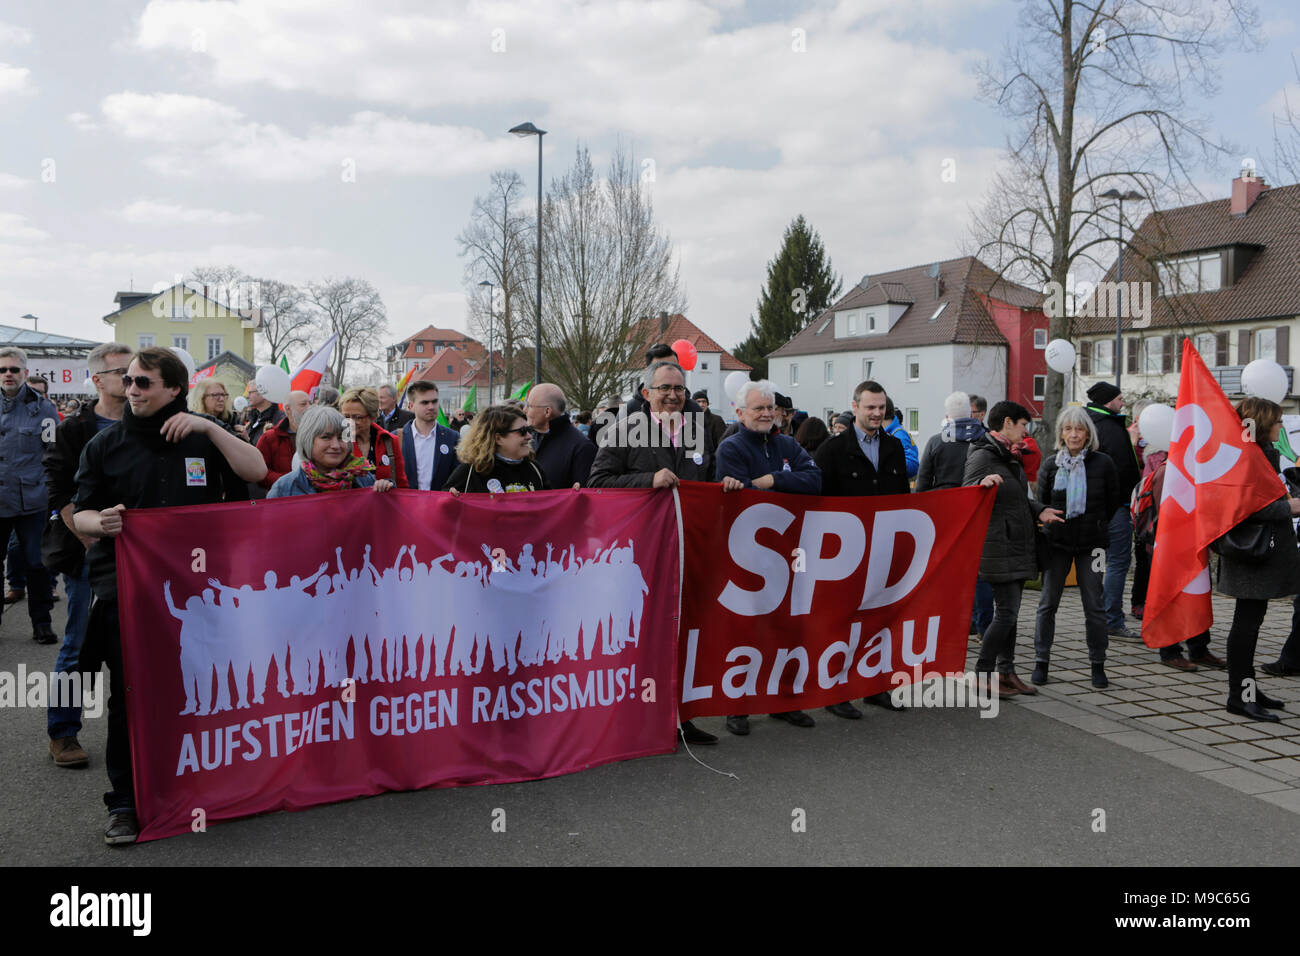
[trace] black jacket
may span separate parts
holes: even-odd
[[[71,502],[77,488],[75,479],[83,448],[97,432],[97,420],[94,410],[95,402],[86,402],[81,405],[77,414],[66,419],[57,426],[53,443],[47,447],[43,458],[50,509],[56,513]],[[75,575],[80,574],[86,551],[77,536],[69,529],[60,517],[52,516],[45,528],[42,541],[42,562],[51,572]]]
[[[1289,596],[1300,590],[1300,556],[1297,552],[1296,539],[1292,526],[1289,498],[1282,485],[1277,483],[1277,498],[1238,524],[1252,530],[1260,524],[1266,525],[1272,541],[1271,552],[1266,562],[1254,563],[1223,556],[1218,561],[1217,591],[1232,597],[1261,600]],[[1254,445],[1267,457],[1271,470],[1276,471],[1280,463],[1276,448]],[[1248,443],[1246,453],[1252,453]]]
[[[981,422],[972,418],[963,418],[945,425],[945,430],[929,439],[922,454],[915,487],[916,492],[962,487],[965,464],[971,442],[987,431]]]
[[[510,493],[545,490],[554,487],[534,458],[515,463],[506,461],[498,457],[489,473],[483,475],[472,469],[468,463],[461,463],[451,472],[442,490],[472,493]]]
[[[715,449],[707,430],[676,447],[672,446],[668,437],[648,413],[638,412],[621,418],[601,431],[600,444],[590,471],[588,485],[593,488],[607,487],[652,488],[654,473],[668,467],[680,480],[713,481]]]
[[[1126,417],[1112,412],[1107,409],[1089,405],[1085,409],[1093,421],[1097,432],[1101,452],[1109,456],[1116,467],[1120,500],[1126,503],[1141,477],[1141,471],[1126,424]]]
[[[537,459],[553,488],[571,488],[574,482],[586,486],[597,449],[571,422],[567,414],[561,414],[550,422],[548,432],[534,436],[534,447]]]
[[[73,500],[75,511],[103,510],[122,503],[127,510],[205,504],[248,499],[247,483],[236,475],[225,458],[206,436],[192,433],[179,442],[166,441],[158,432],[164,422],[174,414],[187,413],[184,398],[180,398],[146,420],[134,417],[128,404],[122,420],[95,434],[85,446],[75,478],[77,489]],[[90,579],[93,593],[104,600],[117,598],[114,538],[99,538],[89,551],[91,566]]]
[[[962,485],[977,485],[986,475],[997,474],[1004,480],[999,485],[983,548],[979,574],[984,580],[993,584],[1033,579],[1039,574],[1036,544],[1038,514],[1047,506],[1030,501],[1024,470],[1000,441],[987,433],[971,443]]]
[[[1101,452],[1089,451],[1084,459],[1087,493],[1084,515],[1047,525],[1044,529],[1051,546],[1077,554],[1086,554],[1096,548],[1107,549],[1109,542],[1109,521],[1123,501],[1119,496],[1116,470],[1109,456]],[[1066,515],[1067,490],[1054,488],[1058,468],[1055,454],[1043,459],[1038,478],[1038,500]]]
[[[407,424],[415,418],[414,413],[407,409],[396,408],[386,417],[381,413],[377,423],[385,430],[396,434]]]
[[[704,412],[707,429],[712,437],[715,446],[720,445],[722,440],[727,429],[727,425],[720,415],[716,414],[711,409]]]
[[[906,494],[911,491],[907,475],[905,450],[898,439],[879,429],[879,469],[874,468],[859,445],[855,426],[850,426],[841,433],[826,440],[817,449],[814,459],[822,473],[822,495],[852,496]]]

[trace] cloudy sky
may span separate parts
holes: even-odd
[[[658,218],[677,244],[691,319],[730,349],[742,338],[782,230],[800,212],[817,228],[846,287],[861,275],[955,256],[1008,133],[1003,119],[976,101],[972,66],[998,51],[1015,26],[1019,4],[1002,0],[938,0],[783,3],[734,0],[531,0],[459,3],[393,0],[80,0],[52,3],[0,1],[0,324],[19,325],[23,313],[36,313],[42,330],[103,340],[117,290],[150,288],[198,265],[234,263],[250,273],[296,282],[344,273],[371,280],[386,302],[392,341],[429,324],[465,329],[466,306],[455,239],[494,169],[516,168],[536,193],[536,145],[504,132],[525,119],[546,129],[546,179],[566,168],[581,141],[601,166],[620,142],[654,165],[653,197]],[[1219,132],[1242,147],[1272,183],[1273,119],[1286,87],[1300,106],[1292,57],[1300,52],[1300,35],[1283,2],[1262,0],[1264,51],[1224,58],[1222,92],[1198,105]],[[1223,197],[1241,162],[1236,155],[1196,174],[1211,198]],[[940,176],[946,159],[955,160],[955,182]]]

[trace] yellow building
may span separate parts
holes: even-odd
[[[118,292],[114,299],[119,309],[103,317],[104,322],[114,328],[112,339],[138,350],[149,346],[178,347],[188,351],[199,367],[227,350],[250,363],[254,362],[254,337],[261,313],[255,308],[229,307],[211,296],[215,294],[212,288],[179,283],[159,292]]]

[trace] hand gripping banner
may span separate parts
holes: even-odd
[[[716,485],[685,483],[679,488],[686,540],[681,646],[681,717],[781,712],[827,705],[892,689],[896,675],[963,672],[977,570],[996,490],[972,487],[914,495],[851,498],[762,493],[745,490],[723,494]]]
[[[130,735],[142,839],[165,837],[210,822],[280,809],[296,809],[383,791],[537,779],[674,749],[676,688],[674,657],[679,605],[679,539],[673,496],[649,491],[562,491],[492,497],[367,490],[214,506],[128,511],[117,547],[120,613]]]

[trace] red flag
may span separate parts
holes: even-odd
[[[319,385],[328,366],[333,348],[337,340],[337,334],[330,337],[322,346],[310,355],[291,377],[291,390],[302,391],[310,394],[311,390]]]
[[[1242,422],[1188,338],[1184,340],[1181,374],[1159,514],[1142,633],[1147,647],[1164,647],[1204,632],[1212,622],[1208,545],[1256,511],[1285,494],[1285,486],[1261,453],[1250,446],[1256,441],[1268,442],[1269,435],[1257,435]]]
[[[196,386],[199,381],[212,376],[215,372],[215,365],[195,372],[191,377],[189,381],[190,388]]]

